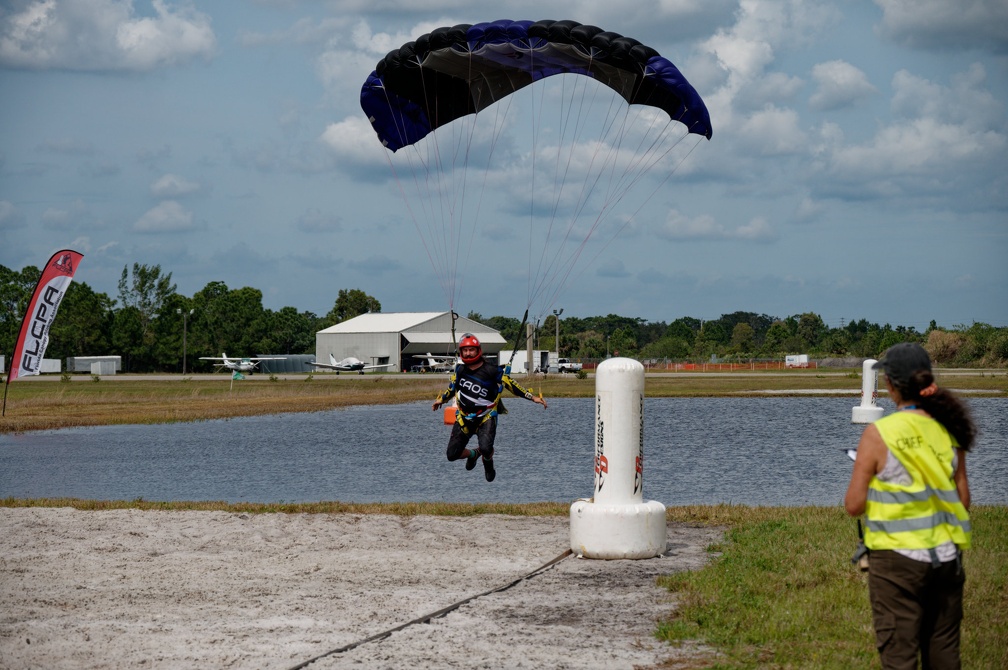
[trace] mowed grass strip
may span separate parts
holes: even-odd
[[[447,375],[318,375],[310,377],[271,377],[265,374],[234,382],[228,378],[197,376],[158,380],[121,374],[94,382],[91,377],[76,375],[71,382],[44,380],[17,381],[9,385],[6,413],[0,422],[0,433],[100,425],[184,422],[279,413],[324,411],[360,404],[391,404],[430,400],[448,385]],[[770,372],[753,374],[653,374],[646,376],[645,393],[647,397],[733,397],[791,393],[805,397],[817,391],[851,393],[852,402],[860,394],[860,373],[807,370],[782,374]],[[516,374],[516,380],[548,398],[595,397],[594,377],[579,379],[574,375],[551,375],[531,378]],[[1002,371],[949,376],[950,386],[997,397],[1008,397],[1008,375]]]
[[[848,562],[856,544],[856,524],[841,508],[801,507],[694,506],[669,509],[669,519],[721,524],[727,528],[724,541],[709,548],[715,558],[704,570],[671,574],[658,581],[677,597],[678,606],[672,618],[659,624],[657,636],[674,644],[698,643],[715,651],[691,665],[675,667],[724,668],[875,668],[879,665],[874,643],[866,576]],[[967,575],[962,632],[963,668],[1008,669],[1008,506],[975,506],[972,511],[974,545],[964,558]]]

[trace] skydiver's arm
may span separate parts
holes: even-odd
[[[432,410],[434,411],[438,410],[441,406],[455,395],[457,389],[456,386],[456,374],[452,372],[448,388],[439,395],[432,405]]]
[[[541,396],[535,396],[531,389],[526,389],[516,382],[510,376],[505,374],[501,379],[503,386],[516,396],[523,397],[536,403],[541,404],[544,408],[548,407],[546,401]]]

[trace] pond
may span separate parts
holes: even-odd
[[[105,500],[295,502],[339,501],[348,502],[570,502],[593,494],[594,399],[551,398],[548,410],[514,397],[498,426],[495,482],[486,483],[481,466],[470,472],[444,458],[449,430],[427,402],[390,406],[364,406],[316,413],[275,415],[166,425],[127,425],[0,435],[0,497],[74,497]],[[644,498],[668,505],[730,503],[753,505],[839,505],[842,501],[852,465],[842,449],[855,446],[863,427],[849,422],[855,397],[789,398],[649,398],[645,400]],[[968,461],[973,504],[1008,504],[1008,404],[1004,399],[968,398],[982,434]],[[887,413],[894,408],[883,399]]]

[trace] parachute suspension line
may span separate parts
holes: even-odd
[[[575,227],[587,199],[588,179],[582,181],[581,192],[575,200],[577,204],[574,214],[570,217],[555,251],[551,252],[551,241],[558,219],[558,214],[576,150],[581,140],[585,119],[589,117],[587,110],[594,106],[594,100],[585,105],[588,89],[586,81],[574,76],[571,92],[567,93],[567,83],[570,77],[560,76],[562,91],[558,98],[562,102],[556,119],[560,130],[556,146],[553,192],[545,240],[540,246],[538,266],[535,272],[530,269],[530,305],[538,300],[559,272],[558,260]],[[586,171],[590,176],[594,163],[594,157]],[[541,103],[539,115],[543,116]]]
[[[425,235],[416,212],[413,207],[394,163],[391,158],[391,152],[385,151],[385,157],[414,225],[421,239],[421,243],[443,289],[447,286],[447,278],[441,273],[432,253],[429,235]],[[418,193],[422,194],[423,190],[420,186],[417,175],[419,171],[413,164],[411,152],[417,152],[415,145],[410,145],[406,155],[412,169],[410,171],[413,177],[414,187]],[[433,213],[427,208],[433,206],[426,198],[419,198],[424,216],[429,232]],[[400,114],[397,118],[396,126],[401,138],[403,135],[401,128],[406,128]],[[387,90],[383,88],[386,93],[385,98],[390,110],[395,114],[395,109],[388,98]],[[418,153],[417,154],[417,162],[422,163]]]
[[[598,258],[629,224],[636,219],[641,210],[665,184],[669,181],[679,168],[689,157],[699,144],[703,138],[698,136],[694,144],[653,189],[649,196],[642,201],[636,209],[603,244],[586,264],[582,265],[575,278],[580,276],[589,266],[595,262]],[[669,153],[685,139],[688,135],[683,135],[662,154],[662,158]],[[556,300],[558,296],[554,295],[552,299]],[[671,121],[668,126],[671,127]]]
[[[557,143],[553,196],[550,212],[550,218],[545,241],[541,246],[533,296],[533,300],[540,295],[556,271],[556,263],[577,222],[577,214],[569,219],[563,235],[552,258],[547,256],[560,205],[570,172],[575,150],[581,137],[585,115],[585,100],[587,93],[587,84],[578,77],[573,78],[573,87],[569,97],[566,93],[566,87],[569,77],[560,76],[562,91],[559,100],[570,103],[561,106],[557,119],[560,131]],[[578,198],[578,202],[583,201],[587,180],[582,183],[582,192]],[[579,112],[571,124],[572,112],[576,107]],[[578,97],[579,82],[580,84],[580,104],[574,104]],[[571,141],[565,142],[569,128],[571,132]],[[562,160],[565,147],[570,147],[566,152],[566,160]]]
[[[508,95],[505,100],[492,105],[494,114],[486,160],[486,165],[482,167],[482,182],[479,188],[474,212],[471,218],[472,223],[469,228],[464,253],[459,248],[459,253],[464,260],[461,276],[466,276],[478,225],[479,225],[483,201],[495,151],[504,127],[503,119],[507,118],[507,114],[511,106],[512,98]],[[463,213],[465,209],[466,190],[465,186],[468,182],[468,168],[476,134],[477,125],[481,112],[477,111],[472,118],[465,148],[465,167],[463,167],[463,188],[461,194]],[[485,109],[486,105],[480,100],[476,100],[476,109]],[[470,78],[472,78],[472,61],[470,57]],[[456,297],[461,298],[461,285]],[[456,268],[458,262],[456,257]]]
[[[534,294],[536,298],[551,290],[550,306],[556,300],[581,252],[604,217],[605,209],[600,212],[579,245],[564,258],[564,248],[588,204],[589,195],[596,190],[598,183],[608,171],[610,184],[613,180],[612,174],[616,163],[609,159],[619,151],[619,145],[614,146],[606,140],[617,126],[615,122],[619,115],[615,96],[610,96],[608,107],[601,131],[601,137],[593,141],[592,157],[586,169],[587,176],[582,182],[581,190],[575,201],[575,208],[571,216],[561,243],[547,265],[544,247],[541,267],[548,267],[549,271],[542,271]],[[565,125],[564,119],[568,118],[578,99],[577,84],[582,83],[577,115],[570,144],[560,142],[560,147],[569,146],[566,162],[561,184],[566,184],[575,149],[581,141],[584,128],[583,121],[589,117],[588,111],[597,105],[597,92],[588,103],[586,111],[587,83],[576,78],[575,89],[570,96],[565,95],[560,98],[567,102],[566,113],[561,114],[561,125]],[[606,160],[600,161],[601,149],[608,144],[610,148]],[[553,213],[554,219],[560,202],[556,199]],[[596,169],[598,162],[602,166]]]

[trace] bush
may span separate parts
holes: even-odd
[[[964,338],[960,333],[950,332],[939,330],[933,330],[929,335],[924,347],[935,364],[943,364],[954,361],[963,344]]]

